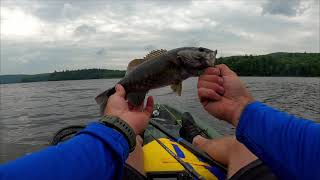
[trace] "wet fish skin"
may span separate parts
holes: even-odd
[[[209,49],[200,47],[182,47],[165,52],[160,55],[147,60],[133,69],[122,79],[117,83],[122,85],[126,91],[127,95],[134,93],[138,93],[144,95],[151,89],[154,89],[174,84],[177,84],[186,79],[190,77],[199,75],[199,71],[201,71],[208,67],[213,66],[216,59],[215,57],[218,51],[213,51]],[[96,102],[100,105],[100,109],[102,113],[106,106],[108,97],[115,93],[115,87],[107,90],[96,97]],[[135,102],[130,102],[134,105],[139,105],[144,101],[144,96]]]
[[[119,81],[119,84],[123,85],[127,93],[134,92],[138,91],[139,92],[157,88],[165,86],[179,82],[188,78],[192,76],[197,76],[199,71],[214,65],[216,51],[208,50],[210,49],[200,48],[187,47],[185,48],[180,48],[169,51],[151,60],[145,62],[137,67],[129,73],[126,77]]]

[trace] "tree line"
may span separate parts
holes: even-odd
[[[297,76],[316,77],[320,77],[320,53],[291,53],[279,52],[265,55],[247,55],[241,56],[221,57],[217,59],[217,64],[226,64],[240,76]],[[25,82],[48,81],[73,80],[88,79],[121,78],[125,75],[125,71],[119,70],[97,69],[68,70],[57,72],[32,75],[0,75],[0,84]]]
[[[90,79],[94,79],[113,78],[120,78],[124,76],[125,75],[125,71],[118,70],[98,69],[85,69],[81,70],[75,70],[71,71],[67,70],[66,71],[58,72],[51,73],[48,79],[49,81],[68,80],[73,80]]]
[[[217,64],[226,64],[240,76],[305,76],[309,77],[316,76],[320,77],[320,53],[283,53],[275,53],[264,55],[249,55],[241,56],[221,57],[217,59]]]
[[[53,81],[72,80],[93,79],[116,78],[120,78],[124,76],[125,75],[125,71],[119,70],[97,69],[83,69],[81,70],[69,70],[61,71],[59,72],[55,71],[52,73],[46,74],[41,76],[41,74],[39,75],[32,75],[22,79],[22,82],[26,82],[47,81]]]

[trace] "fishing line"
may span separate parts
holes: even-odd
[[[182,124],[181,119],[179,119],[169,110],[163,105],[160,104],[159,106],[164,108],[166,111],[170,113],[170,114],[181,127],[182,127]]]

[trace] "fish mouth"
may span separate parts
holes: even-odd
[[[214,65],[216,58],[216,51],[215,51],[208,53],[205,58],[206,60],[206,64],[210,67],[214,66]]]

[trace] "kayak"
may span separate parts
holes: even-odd
[[[179,131],[181,127],[181,118],[182,112],[170,106],[162,104],[155,104],[152,116],[149,125],[143,134],[143,147],[144,169],[148,179],[226,179],[226,167],[217,162],[205,153],[198,149],[188,142],[179,136]],[[70,126],[62,129],[57,132],[52,139],[51,144],[55,145],[70,138],[86,126]],[[213,129],[205,129],[206,136],[213,138],[220,135]],[[196,123],[200,128],[207,127],[204,123],[195,118]]]
[[[179,136],[179,132],[182,123],[181,120],[182,112],[170,106],[162,104],[156,104],[153,111],[152,118],[144,134],[144,144],[143,148],[144,160],[144,169],[148,177],[167,177],[165,178],[179,177],[179,174],[184,174],[188,173],[185,167],[172,155],[161,146],[164,145],[189,167],[196,172],[196,176],[193,176],[192,179],[226,179],[226,168],[222,165],[212,159],[206,154],[193,146],[188,142],[184,140]],[[206,135],[211,138],[217,137],[220,135],[213,129],[205,129]],[[197,126],[203,129],[207,125],[195,118]]]

